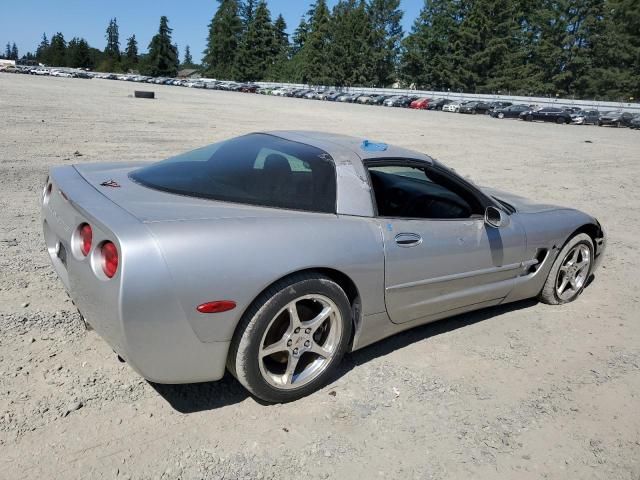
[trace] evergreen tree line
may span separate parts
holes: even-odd
[[[44,35],[35,55],[26,54],[48,65],[91,68],[100,71],[135,71],[149,75],[174,76],[179,68],[200,67],[203,74],[213,78],[243,81],[264,80],[340,86],[389,86],[397,82],[420,89],[491,93],[574,96],[578,98],[623,99],[640,98],[640,0],[426,0],[408,35],[402,31],[400,0],[339,0],[330,10],[325,0],[315,0],[289,39],[283,15],[273,20],[265,0],[218,0],[219,5],[208,27],[208,36],[201,66],[195,65],[189,47],[185,48],[183,63],[179,62],[177,45],[173,43],[167,17],[161,17],[158,32],[148,45],[148,54],[139,53],[135,34],[128,38],[122,51],[116,19],[111,20],[106,30],[106,46],[103,51],[90,47],[84,39],[74,38],[67,43],[61,33],[56,33],[50,40]],[[7,44],[5,56],[18,57],[17,46]]]
[[[270,80],[341,86],[386,86],[395,83],[403,34],[401,25],[402,13],[399,8],[400,0],[341,0],[330,10],[325,0],[316,0],[310,8],[289,40],[285,19],[280,15],[273,21],[265,0],[219,0],[219,6],[209,26],[209,33],[202,66],[207,75],[217,78],[244,81]]]
[[[594,98],[628,99],[640,97],[640,0],[426,0],[408,35],[403,35],[398,0],[340,0],[330,11],[325,0],[316,0],[303,18],[289,41],[282,15],[272,22],[265,0],[219,0],[219,7],[209,26],[209,34],[203,62],[206,73],[212,77],[245,81],[266,80],[342,86],[388,86],[396,82],[422,89],[531,95],[557,95]]]
[[[169,26],[167,16],[161,16],[158,31],[149,44],[146,54],[140,54],[135,33],[126,39],[124,49],[121,48],[119,29],[116,17],[110,20],[105,33],[106,45],[104,51],[91,47],[85,39],[76,37],[67,42],[62,33],[58,32],[49,39],[43,34],[42,39],[34,55],[27,54],[24,58],[28,59],[32,58],[43,64],[60,67],[85,68],[106,72],[121,72],[136,71],[146,75],[157,76],[175,76],[179,68],[189,68],[194,66],[189,46],[186,46],[183,63],[179,61],[178,46],[172,42],[172,30]]]
[[[15,42],[14,41],[12,45],[9,41],[6,45],[5,50],[3,54],[0,54],[0,58],[4,59],[13,60],[18,60],[19,58],[19,54],[17,46]]]

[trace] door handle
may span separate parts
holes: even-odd
[[[416,246],[422,243],[422,238],[419,234],[411,233],[400,233],[395,236],[395,241],[399,246],[404,247],[411,247]]]

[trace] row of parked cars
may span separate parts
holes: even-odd
[[[26,74],[41,76],[46,76],[70,78],[78,78],[89,79],[93,78],[93,75],[83,70],[70,70],[57,68],[35,67],[34,66],[8,65],[1,69],[0,71],[9,73]]]
[[[433,98],[416,95],[379,93],[347,92],[329,88],[262,87],[252,83],[243,83],[202,78],[198,79],[184,79],[127,74],[98,73],[79,70],[36,67],[14,66],[4,70],[16,73],[82,78],[95,78],[206,89],[231,91],[334,102],[407,108],[423,110],[437,110],[450,113],[473,114],[483,114],[499,119],[520,119],[526,121],[539,121],[566,124],[591,125],[625,127],[640,129],[640,114],[634,114],[620,110],[603,112],[596,110],[569,106],[543,107],[535,105],[515,104],[503,101],[488,102],[476,101],[458,101],[447,98]]]
[[[640,128],[640,115],[622,111],[601,112],[590,109],[585,110],[578,107],[542,107],[535,105],[514,104],[510,102],[498,101],[489,103],[478,101],[457,101],[445,98],[432,98],[413,95],[400,95],[357,93],[344,92],[328,89],[312,89],[284,87],[278,88],[270,88],[264,87],[256,89],[257,93],[299,98],[371,105],[380,105],[390,107],[400,107],[427,110],[438,110],[446,112],[468,114],[485,114],[498,119],[512,118],[527,121],[541,121],[562,124],[597,125],[602,126],[609,125],[620,127]]]

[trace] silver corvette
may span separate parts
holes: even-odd
[[[573,209],[536,203],[517,196],[477,186],[424,154],[348,136],[312,132],[291,131],[248,134],[154,163],[87,164],[52,168],[42,195],[42,216],[45,242],[55,270],[84,318],[134,370],[150,381],[166,384],[220,380],[227,368],[253,395],[270,402],[286,402],[311,393],[330,379],[346,351],[358,349],[403,330],[471,310],[533,297],[554,305],[571,301],[580,295],[603,257],[606,236],[596,218]]]

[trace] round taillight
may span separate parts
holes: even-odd
[[[118,252],[116,246],[111,242],[107,241],[101,246],[102,268],[104,273],[108,278],[112,278],[115,274],[117,270],[118,266]]]
[[[80,250],[83,255],[86,256],[88,255],[91,249],[92,243],[92,229],[90,225],[85,223],[81,225],[80,224],[79,228]]]

